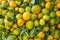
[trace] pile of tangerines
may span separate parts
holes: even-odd
[[[0,40],[60,40],[60,0],[0,0],[0,36],[1,34]]]

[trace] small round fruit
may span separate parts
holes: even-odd
[[[8,12],[7,15],[7,17],[11,17],[10,18],[14,16],[14,12]]]
[[[37,20],[35,20],[34,23],[37,28],[39,25],[39,21]]]
[[[13,32],[14,35],[19,35],[19,30],[15,29]]]
[[[1,4],[3,8],[6,8],[7,4],[7,2],[6,1],[2,1],[2,4]]]
[[[44,7],[45,6],[45,2],[41,2],[41,6]]]
[[[29,20],[31,18],[31,14],[28,12],[24,12],[23,15],[23,19],[25,20]]]
[[[26,22],[26,27],[29,31],[30,30],[34,27],[33,25],[33,21],[30,21]]]
[[[38,15],[38,19],[41,19],[43,16],[43,14],[41,13],[39,14]]]
[[[24,25],[24,20],[23,19],[19,19],[17,22],[18,26],[20,26]]]
[[[5,16],[7,14],[7,10],[3,10],[2,12],[2,16]]]
[[[58,39],[59,37],[60,30],[59,32],[59,30],[55,30],[54,37],[54,38]]]
[[[19,1],[15,1],[17,5],[20,5],[22,3]]]
[[[18,11],[19,11],[19,7],[16,7],[15,10]]]
[[[36,14],[32,14],[31,19],[32,20],[36,20],[37,19],[37,15]]]
[[[43,9],[42,10],[43,15],[44,14],[48,14],[49,13],[49,9],[45,8]]]
[[[52,18],[56,16],[55,12],[51,12],[50,14],[50,18],[51,16]]]
[[[58,27],[60,30],[60,24],[59,22]]]
[[[10,31],[13,32],[14,30],[14,28],[10,28]]]
[[[19,8],[19,12],[21,13],[24,13],[24,8]]]
[[[48,2],[45,4],[45,8],[51,9],[49,8],[51,8],[51,4],[52,3]]]
[[[45,36],[44,32],[40,32],[36,35],[40,38],[43,39]]]
[[[49,35],[47,39],[48,40],[53,40],[53,36],[51,35]]]
[[[50,21],[52,26],[53,25],[56,23],[55,19],[51,19]]]
[[[43,26],[43,30],[46,32],[50,31],[49,30],[49,26],[45,26],[44,28]]]
[[[56,11],[56,16],[59,17],[60,17],[60,11]]]
[[[0,19],[0,25],[4,23],[4,20],[2,19]]]
[[[0,15],[2,15],[2,11],[4,10],[0,9]]]
[[[54,24],[51,28],[51,29],[55,31],[55,26]]]
[[[60,3],[58,3],[57,5],[57,9],[58,7],[60,10]]]
[[[6,25],[5,24],[5,29],[9,30],[10,28],[10,26]]]
[[[43,18],[44,19],[47,21],[51,18],[50,17],[49,15],[44,15]]]
[[[29,40],[33,40],[33,38],[29,38]]]
[[[34,13],[39,14],[41,9],[39,5],[34,5],[32,8],[32,13]]]
[[[18,20],[22,18],[22,14],[17,14],[16,17],[17,21]]]
[[[44,19],[40,19],[39,23],[40,21],[40,25],[45,25],[45,20]]]
[[[16,22],[13,26],[13,28],[17,28],[17,25]]]
[[[9,5],[11,6],[9,7],[16,7],[17,6],[15,2],[16,1],[10,1]]]
[[[31,10],[30,6],[27,6],[25,9],[26,12],[30,12]]]
[[[27,35],[24,35],[23,38],[23,40],[28,40],[28,39]]]

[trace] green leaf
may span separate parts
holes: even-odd
[[[26,30],[24,31],[27,36],[29,37],[29,32],[30,31]]]
[[[31,3],[34,4],[35,4],[35,0],[31,0]]]
[[[21,6],[25,8],[26,7],[28,6],[28,2],[23,2],[23,4]]]
[[[9,35],[7,39],[8,40],[16,40],[16,36],[12,35]]]
[[[2,35],[2,40],[7,40],[6,37]]]
[[[50,29],[51,35],[54,36],[54,30]]]
[[[30,35],[33,35],[35,32],[36,28],[35,27],[30,31]]]
[[[41,4],[39,3],[46,1],[44,0],[35,0],[36,2],[34,3],[39,4]]]
[[[60,23],[59,22],[59,18],[57,17],[54,19],[56,20],[56,24]]]
[[[24,31],[23,29],[20,33],[20,36],[23,36],[21,35],[25,32]]]
[[[2,29],[0,27],[0,40],[2,40]]]

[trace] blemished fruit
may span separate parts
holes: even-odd
[[[1,36],[0,40],[60,40],[60,0],[0,0],[0,38]]]

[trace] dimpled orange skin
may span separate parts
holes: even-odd
[[[37,36],[42,39],[46,36],[45,35],[44,32],[39,32]]]
[[[10,1],[9,5],[11,6],[9,7],[16,7],[17,6],[15,2],[16,1]]]
[[[29,20],[31,18],[31,14],[29,12],[25,12],[24,14],[23,12],[23,19],[25,20]]]
[[[24,20],[23,19],[19,19],[17,22],[18,26],[20,26],[24,25]]]
[[[60,11],[57,11],[56,14],[57,17],[60,17]]]
[[[60,8],[60,3],[58,3],[57,6],[57,8]]]

